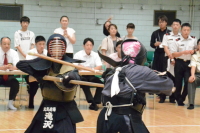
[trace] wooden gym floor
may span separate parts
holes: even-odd
[[[175,104],[169,103],[168,99],[166,99],[166,102],[161,104],[157,102],[160,99],[156,99],[155,110],[153,107],[153,95],[147,95],[147,106],[143,114],[143,120],[147,127],[151,133],[200,133],[200,91],[198,88],[196,94],[196,105],[194,110],[187,110],[187,100],[185,106],[178,106]],[[26,109],[27,101],[20,100],[22,105],[17,111],[7,110],[7,100],[3,101],[0,101],[0,133],[23,133],[29,125],[39,106],[42,98],[39,90],[35,98],[35,109],[33,110]],[[84,99],[84,95],[81,89],[81,99],[79,108],[84,118],[83,122],[77,124],[77,133],[96,133],[96,122],[100,109],[97,111],[93,111],[88,109],[88,103]],[[4,98],[5,94],[4,90],[0,90],[0,98]],[[19,107],[19,101],[15,101],[15,105]],[[6,98],[8,99],[9,90],[7,90]],[[79,99],[77,98],[77,104]],[[27,92],[24,91],[22,94]],[[25,98],[24,96],[21,98]]]

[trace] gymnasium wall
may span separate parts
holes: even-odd
[[[135,24],[136,26],[134,35],[146,46],[147,50],[153,50],[150,46],[150,39],[151,35],[154,30],[158,29],[158,27],[153,26],[153,16],[154,10],[177,10],[177,18],[181,19],[183,23],[184,22],[189,22],[189,0],[83,0],[79,1],[75,0],[12,0],[0,0],[0,4],[6,3],[11,4],[24,4],[24,10],[23,15],[28,16],[31,20],[29,30],[33,31],[37,35],[43,35],[46,39],[53,33],[54,29],[60,27],[59,19],[62,15],[66,15],[69,17],[70,21],[69,27],[72,27],[76,32],[76,38],[77,40],[74,46],[76,52],[82,49],[82,43],[85,37],[89,37],[93,38],[95,42],[95,46],[94,50],[96,51],[97,47],[101,44],[102,39],[106,36],[103,35],[103,24],[110,15],[113,15],[112,23],[114,23],[118,26],[118,30],[121,35],[122,36],[126,35],[126,25],[131,22]],[[10,22],[0,21],[0,37],[5,36],[9,36],[12,40],[12,48],[14,48],[13,40],[15,31],[21,28],[21,27],[19,22]],[[194,10],[193,27],[192,34],[198,38],[199,38],[200,24],[200,0],[194,0],[195,5]],[[99,24],[95,24],[97,19]]]

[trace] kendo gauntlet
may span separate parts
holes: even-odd
[[[75,70],[65,73],[62,75],[63,79],[63,85],[68,88],[71,88],[75,85],[70,83],[69,84],[70,80],[81,80],[79,75],[78,74],[78,70]]]

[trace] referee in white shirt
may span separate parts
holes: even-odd
[[[171,48],[172,46],[170,45],[174,45],[176,41],[177,38],[180,38],[181,34],[180,32],[179,34],[179,31],[181,27],[181,20],[177,19],[176,19],[174,20],[173,21],[171,26],[172,28],[172,32],[166,33],[163,38],[162,44],[160,44],[164,47],[165,55],[168,59],[170,63],[166,63],[168,64],[167,67],[167,74],[170,79],[172,79],[172,80],[175,86],[174,68],[175,62],[174,58],[171,53]],[[161,94],[160,95],[159,94],[160,98],[159,104],[160,103],[161,103],[165,102],[166,96],[167,95]],[[173,92],[172,94],[169,98],[170,103],[175,103],[175,97]]]
[[[39,87],[39,83],[37,81],[31,82],[29,82],[29,76],[28,76],[24,79],[26,79],[26,81],[29,85],[28,91],[29,93],[29,106],[27,106],[31,109],[35,108],[34,107],[34,97],[37,92],[37,91]],[[46,41],[44,37],[42,36],[38,36],[35,38],[36,48],[34,48],[28,51],[29,54],[29,52],[31,53],[35,53],[45,55],[47,55],[47,50],[45,48]],[[26,58],[26,60],[31,60],[37,58],[37,56],[27,55]]]
[[[11,41],[9,37],[5,37],[1,38],[0,56],[0,70],[7,70],[11,71],[13,70],[17,70],[16,65],[19,60],[19,59],[18,55],[16,51],[12,49],[10,49],[10,45]],[[19,90],[19,83],[13,75],[0,75],[0,85],[4,85],[10,87],[9,100],[8,104],[8,108],[12,110],[15,110],[18,109],[13,106],[13,100],[15,100],[15,98]]]
[[[78,52],[74,55],[74,59],[77,59],[86,61],[87,62],[78,64],[76,65],[81,65],[86,67],[90,67],[91,69],[100,70],[101,70],[102,66],[102,64],[101,60],[97,52],[92,51],[94,44],[94,43],[93,39],[89,38],[86,38],[83,42],[83,48],[85,49]],[[97,104],[100,104],[101,102],[101,92],[103,88],[97,87],[96,90],[94,97],[92,95],[90,90],[90,86],[81,86],[84,92],[88,103],[92,103],[91,104],[89,107],[89,109],[98,111],[98,107]],[[98,83],[103,83],[99,78],[94,76],[95,75],[83,75],[85,76],[81,76],[81,80],[86,81]]]
[[[172,45],[172,56],[175,57],[175,61],[176,61],[174,70],[175,74],[175,87],[176,85],[175,97],[179,106],[184,106],[184,102],[186,97],[188,93],[187,91],[188,85],[188,79],[190,76],[190,67],[187,66],[190,64],[191,55],[196,51],[194,49],[197,42],[196,41],[195,37],[191,36],[190,37],[191,25],[188,23],[183,23],[181,27],[181,37],[177,39],[175,45]],[[183,92],[182,89],[182,82],[184,78],[184,87]],[[180,93],[182,92],[182,94]]]

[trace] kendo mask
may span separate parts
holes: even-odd
[[[133,64],[144,65],[144,64],[146,60],[146,53],[147,53],[145,48],[142,44],[142,43],[136,40],[132,39],[128,39],[124,41],[121,45],[121,50],[122,48],[121,54],[122,60],[121,65],[123,66],[127,64]]]
[[[65,54],[66,48],[67,46],[65,38],[61,35],[59,34],[54,34],[50,36],[47,43],[48,55],[49,56],[56,59],[62,59],[64,54]]]
[[[118,62],[117,62],[112,59],[108,57],[103,55],[98,51],[100,57],[105,61],[114,67],[119,66],[123,66],[129,64],[133,64],[144,65],[144,63],[146,60],[146,50],[144,46],[143,47],[142,43],[134,39],[128,39],[124,41],[123,41],[121,45],[121,53],[122,61]]]

